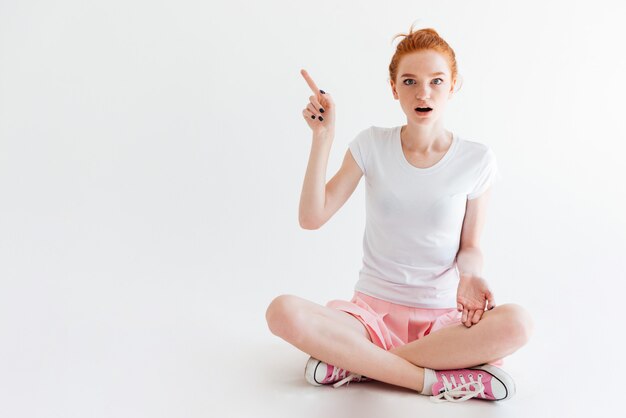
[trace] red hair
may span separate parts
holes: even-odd
[[[424,28],[413,32],[413,23],[408,34],[397,34],[392,40],[400,36],[404,36],[404,38],[396,47],[396,51],[392,58],[389,68],[390,79],[396,82],[398,67],[401,58],[406,55],[416,51],[427,50],[433,50],[442,54],[447,60],[450,68],[452,81],[457,80],[458,69],[455,54],[453,50],[445,40],[432,28]]]

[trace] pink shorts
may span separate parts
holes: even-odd
[[[338,300],[332,300],[325,306],[346,312],[357,318],[366,328],[374,344],[386,350],[400,346],[423,337],[433,332],[447,327],[461,324],[462,314],[456,308],[438,309],[429,309],[412,307],[398,304],[383,300],[355,291],[352,301]],[[497,366],[502,366],[503,358],[490,363]]]

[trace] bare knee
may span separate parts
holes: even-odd
[[[531,337],[534,327],[532,318],[526,309],[517,304],[511,303],[507,304],[501,305],[498,308],[502,325],[502,335],[505,336],[512,346],[516,349],[526,344]]]
[[[299,338],[300,334],[299,330],[303,329],[302,324],[303,323],[302,316],[303,315],[302,308],[301,299],[296,296],[286,294],[275,297],[268,307],[266,313],[266,319],[269,328],[272,333],[290,342],[292,342]]]

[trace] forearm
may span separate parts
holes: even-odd
[[[481,276],[483,269],[483,256],[479,247],[467,247],[460,250],[457,255],[457,265],[460,276]]]
[[[326,174],[329,155],[333,140],[333,135],[319,135],[314,134],[313,137],[309,159],[303,183],[299,208],[299,219],[300,225],[306,228],[315,228],[319,221],[323,213],[325,205],[326,183]]]

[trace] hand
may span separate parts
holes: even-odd
[[[482,277],[474,275],[461,275],[457,291],[457,310],[463,312],[462,319],[462,323],[468,328],[480,321],[487,305],[488,309],[493,309],[495,306],[495,300],[486,281]]]
[[[314,133],[334,133],[335,123],[335,106],[331,96],[326,91],[323,95],[320,90],[310,76],[306,70],[302,69],[300,72],[315,95],[309,96],[309,102],[306,108],[301,112],[307,123]]]

